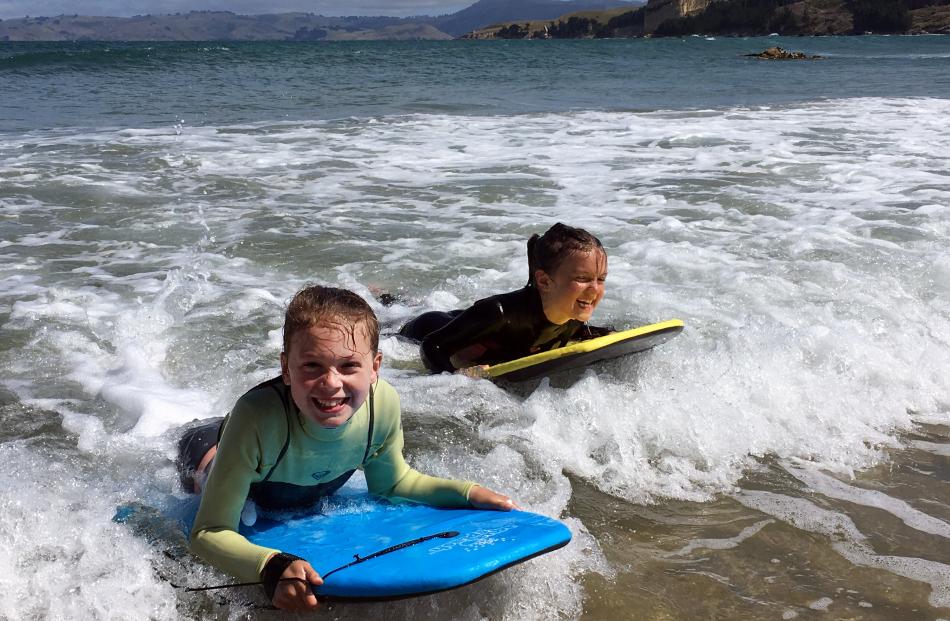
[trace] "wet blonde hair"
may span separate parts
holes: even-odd
[[[378,352],[379,336],[379,323],[374,311],[362,297],[347,289],[315,285],[306,287],[295,294],[286,309],[283,331],[283,352],[289,355],[291,341],[294,334],[302,330],[306,330],[318,325],[336,325],[348,335],[355,347],[356,341],[356,328],[360,325],[365,326],[373,355]]]

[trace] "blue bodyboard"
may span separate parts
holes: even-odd
[[[561,522],[538,514],[516,510],[505,512],[484,510],[439,508],[408,503],[394,504],[347,486],[318,505],[318,512],[282,520],[260,517],[253,526],[241,526],[239,531],[253,543],[294,554],[307,560],[326,581],[314,590],[319,598],[331,600],[386,600],[423,595],[460,587],[567,544],[571,538],[570,530]],[[193,501],[173,512],[186,531],[190,530],[198,504]]]

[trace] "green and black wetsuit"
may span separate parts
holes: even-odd
[[[400,331],[400,335],[421,342],[421,356],[426,368],[435,373],[484,364],[492,365],[563,346],[572,340],[584,340],[609,333],[610,329],[594,327],[573,319],[559,325],[547,321],[539,294],[535,288],[529,285],[519,290],[482,299],[476,302],[468,309],[449,312],[427,312],[407,323]]]
[[[395,499],[405,499],[438,506],[469,506],[468,495],[475,483],[436,478],[419,473],[405,462],[399,398],[395,390],[384,380],[379,380],[367,400],[344,425],[336,428],[323,428],[301,414],[280,377],[254,388],[240,398],[226,420],[212,468],[203,490],[201,502],[191,535],[191,550],[213,565],[243,581],[258,581],[269,558],[279,551],[255,545],[238,533],[239,520],[245,501],[249,496],[276,508],[310,502],[342,485],[356,467],[364,470],[370,493]]]

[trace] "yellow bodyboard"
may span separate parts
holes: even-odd
[[[674,336],[683,329],[684,324],[679,318],[632,329],[615,332],[604,336],[571,343],[561,348],[557,348],[488,367],[487,371],[490,377],[508,379],[516,381],[533,378],[549,372],[554,372],[610,358],[648,349]]]

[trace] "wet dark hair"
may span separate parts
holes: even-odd
[[[374,311],[364,299],[355,293],[346,289],[314,285],[306,287],[295,294],[287,307],[283,329],[283,349],[285,354],[289,354],[291,339],[296,332],[323,324],[339,326],[350,337],[354,346],[356,345],[356,329],[359,324],[365,325],[373,354],[378,353],[379,333],[379,323]]]
[[[573,253],[586,253],[598,248],[606,254],[599,239],[584,229],[569,226],[559,222],[547,230],[543,235],[533,234],[527,243],[527,248],[529,275],[527,286],[536,286],[535,279],[535,271],[539,269],[548,274],[553,274],[568,256]]]

